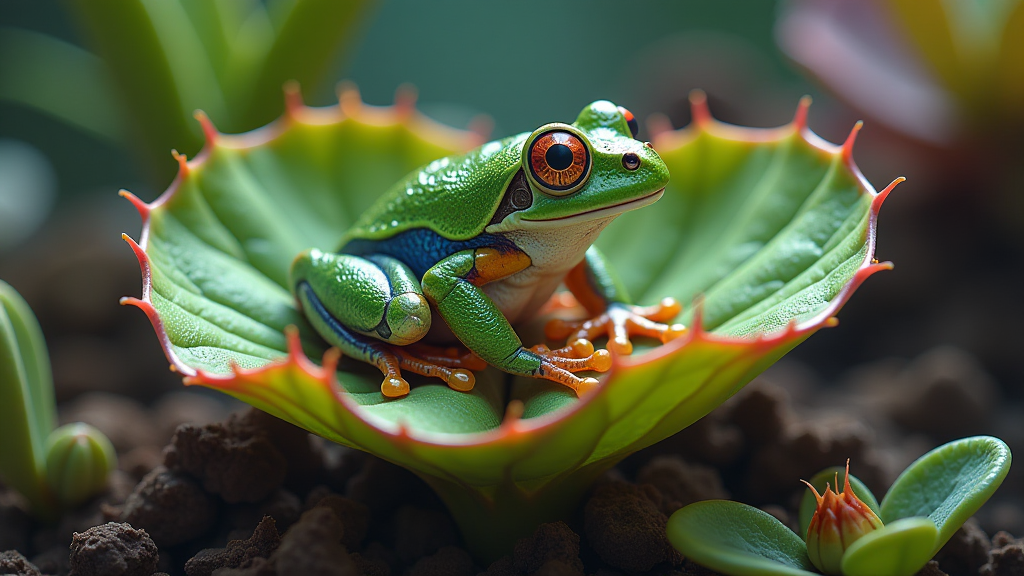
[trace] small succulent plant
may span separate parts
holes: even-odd
[[[637,303],[653,304],[666,295],[689,305],[679,320],[689,326],[685,335],[666,344],[638,342],[631,356],[616,356],[595,393],[579,398],[563,385],[514,378],[490,368],[477,373],[474,390],[461,393],[433,380],[413,380],[409,395],[394,400],[381,395],[379,372],[331,352],[298,310],[287,284],[288,267],[296,255],[310,247],[333,252],[345,231],[382,192],[417,166],[483,144],[481,135],[441,126],[416,111],[411,92],[401,91],[394,107],[367,106],[353,86],[343,86],[337,107],[306,108],[293,85],[284,117],[263,129],[239,135],[222,134],[200,113],[208,142],[192,161],[176,153],[180,173],[167,191],[151,204],[122,192],[138,209],[145,223],[139,243],[126,236],[144,274],[142,297],[121,300],[145,311],[172,366],[189,383],[215,388],[330,440],[371,453],[414,471],[439,493],[460,526],[468,546],[481,558],[497,558],[538,524],[568,516],[597,477],[627,455],[670,436],[707,414],[775,361],[820,328],[836,324],[835,314],[867,276],[892,266],[873,259],[878,208],[895,183],[877,193],[853,164],[852,149],[858,125],[844,145],[828,144],[806,128],[809,99],[803,100],[792,123],[775,129],[742,129],[713,120],[700,93],[693,96],[694,122],[689,128],[653,130],[653,144],[673,176],[657,207],[624,215],[601,234],[598,244],[619,269]],[[570,299],[555,295],[551,315],[578,314]],[[543,343],[543,323],[548,316],[519,333]]]
[[[981,436],[957,440],[936,448],[915,461],[897,478],[879,505],[869,489],[846,469],[842,491],[834,491],[830,481],[838,484],[840,469],[831,467],[815,475],[807,485],[810,490],[802,500],[799,517],[803,539],[772,516],[756,508],[734,501],[712,500],[691,504],[676,512],[668,522],[668,537],[675,547],[694,561],[730,576],[813,576],[813,569],[830,576],[911,576],[921,569],[951,537],[993,494],[1010,470],[1011,454],[1005,443],[995,437]]]
[[[111,443],[98,429],[80,422],[64,425],[54,430],[56,415],[50,363],[41,330],[29,306],[10,285],[0,280],[0,478],[27,498],[35,513],[43,519],[52,519],[60,509],[74,507],[105,488],[108,472],[116,466],[116,454]]]

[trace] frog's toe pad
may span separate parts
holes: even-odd
[[[383,395],[390,398],[398,398],[410,393],[410,385],[402,376],[403,370],[424,376],[437,378],[443,381],[452,389],[463,392],[471,391],[475,385],[475,375],[469,369],[457,368],[414,355],[407,347],[388,346],[382,344],[383,348],[379,352],[374,364],[386,375],[380,389]],[[453,363],[458,363],[461,358],[446,355],[445,358]]]
[[[446,380],[449,387],[455,390],[463,392],[467,392],[473,389],[475,385],[475,375],[468,370],[462,369],[455,369],[451,371]]]
[[[381,384],[381,393],[385,396],[391,398],[401,397],[407,395],[410,391],[409,383],[404,379],[398,376],[388,375]]]
[[[632,336],[640,336],[654,338],[666,343],[685,334],[687,330],[683,324],[668,325],[663,323],[673,318],[681,311],[681,307],[675,299],[665,298],[658,305],[643,307],[616,303],[609,306],[603,313],[592,319],[581,321],[552,320],[545,328],[546,336],[553,339],[567,338],[571,341],[582,339],[591,340],[603,336],[608,338],[608,349],[618,354],[629,355],[633,352]]]

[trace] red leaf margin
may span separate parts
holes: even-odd
[[[286,85],[286,112],[278,121],[253,131],[236,135],[220,134],[202,111],[195,113],[207,139],[203,149],[192,161],[173,151],[180,171],[168,189],[152,203],[146,203],[124,189],[118,192],[135,206],[143,220],[141,240],[137,243],[125,233],[121,235],[137,256],[143,279],[142,298],[124,297],[119,303],[140,308],[151,321],[172,370],[183,374],[185,385],[202,385],[228,393],[260,381],[260,377],[273,372],[298,371],[327,389],[336,400],[339,408],[354,417],[357,422],[398,446],[463,447],[516,444],[534,435],[554,433],[572,417],[612,387],[631,368],[676,354],[697,341],[742,350],[742,354],[754,355],[804,339],[821,328],[838,325],[837,313],[862,283],[878,271],[892,269],[892,262],[879,262],[874,258],[879,210],[891,191],[906,178],[898,177],[881,191],[876,191],[856,165],[851,154],[862,122],[857,122],[842,145],[832,144],[812,132],[806,124],[811,97],[802,97],[791,123],[775,128],[746,128],[723,123],[712,118],[704,92],[694,91],[690,96],[693,122],[685,128],[673,130],[664,117],[653,117],[648,125],[658,150],[684,145],[703,132],[738,141],[756,143],[771,141],[795,132],[809,145],[828,155],[840,155],[846,168],[854,175],[864,192],[872,195],[867,236],[868,251],[860,268],[823,311],[803,323],[792,322],[783,331],[751,338],[714,335],[701,329],[701,300],[696,301],[692,325],[686,335],[646,353],[631,357],[615,357],[601,387],[569,408],[522,421],[517,410],[509,409],[500,427],[484,432],[445,435],[413,430],[399,422],[391,431],[365,417],[357,404],[346,396],[337,380],[338,350],[327,350],[320,366],[308,358],[302,349],[297,330],[287,330],[288,353],[285,357],[259,368],[245,369],[233,365],[231,375],[215,374],[191,368],[177,357],[158,313],[151,301],[151,272],[147,249],[150,212],[171,199],[189,172],[204,163],[215,145],[242,149],[266,144],[282,134],[293,121],[327,125],[349,117],[369,124],[386,125],[405,122],[413,132],[427,139],[440,139],[456,148],[469,149],[486,141],[487,121],[478,121],[466,132],[433,121],[415,110],[415,94],[410,88],[400,88],[394,106],[367,106],[353,86],[343,85],[339,92],[339,105],[311,108],[302,102],[296,85]]]

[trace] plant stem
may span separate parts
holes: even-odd
[[[421,476],[444,501],[460,529],[466,546],[477,559],[487,564],[512,553],[517,540],[531,535],[540,524],[569,519],[597,478],[616,463],[618,458],[586,465],[565,476],[553,479],[539,489],[528,491],[510,481],[495,487],[481,487],[469,486],[434,477]]]

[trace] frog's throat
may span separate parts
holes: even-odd
[[[520,219],[518,228],[559,227],[617,216],[622,213],[633,210],[652,204],[662,197],[665,189],[663,188],[642,197],[605,207],[569,216],[547,219],[534,220]]]

